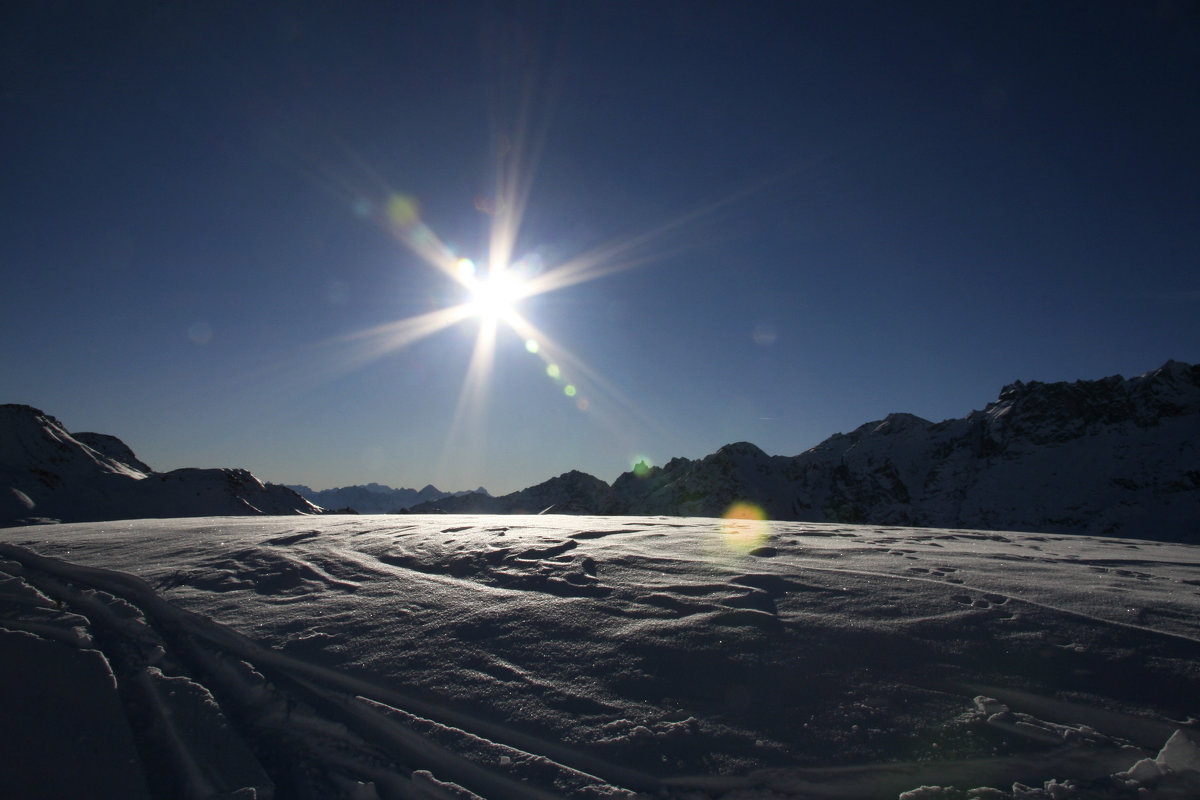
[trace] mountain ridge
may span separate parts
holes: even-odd
[[[530,491],[550,510],[563,513],[721,516],[736,502],[753,502],[770,519],[803,521],[1094,534],[1180,541],[1200,540],[1200,367],[1170,360],[1164,366],[1128,380],[1120,376],[1069,382],[1016,381],[1003,387],[995,401],[962,417],[935,423],[912,414],[895,413],[831,437],[797,456],[771,456],[749,442],[732,443],[701,459],[672,458],[664,467],[641,465],[621,475],[603,492],[596,477],[585,483],[574,472],[499,498],[468,497],[418,505],[409,510],[486,513],[531,512]]]
[[[247,471],[235,469],[154,472],[117,437],[92,433],[70,434],[57,419],[29,406],[0,404],[0,525],[45,519],[68,521],[226,514],[321,513],[320,505],[373,512],[721,516],[736,503],[754,505],[765,518],[778,520],[1092,534],[1190,542],[1200,539],[1200,366],[1171,361],[1142,375],[1052,383],[1015,381],[1001,388],[997,399],[963,417],[934,422],[901,411],[831,436],[797,456],[769,455],[750,442],[733,442],[700,459],[674,457],[661,467],[641,463],[609,483],[576,469],[522,490],[494,498],[485,491],[444,493],[429,484],[419,491],[372,484],[315,492],[307,487],[264,484]],[[310,498],[327,494],[332,502],[316,504]]]
[[[118,519],[234,515],[318,514],[322,510],[285,487],[261,482],[247,470],[234,468],[199,469],[190,467],[158,474],[136,457],[131,449],[115,436],[92,433],[71,434],[58,419],[31,406],[16,404],[0,404],[0,526],[56,521],[97,521]]]
[[[365,485],[356,485],[320,490],[314,490],[302,484],[285,485],[314,504],[327,509],[350,509],[361,514],[376,514],[399,513],[417,504],[436,501],[443,498],[475,493],[490,496],[483,487],[473,490],[453,492],[441,491],[430,483],[419,490],[408,488],[396,488],[373,482]]]

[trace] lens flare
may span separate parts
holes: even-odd
[[[704,249],[713,238],[726,239],[716,224],[696,229],[716,213],[796,172],[792,169],[772,172],[771,176],[723,198],[702,203],[629,236],[612,239],[586,251],[567,256],[546,244],[522,255],[517,248],[543,145],[548,141],[550,113],[540,113],[540,102],[554,98],[561,83],[536,74],[535,59],[513,59],[515,84],[494,96],[495,182],[474,196],[474,208],[487,217],[486,253],[480,252],[478,266],[432,229],[415,194],[394,187],[358,153],[338,142],[344,166],[324,162],[317,154],[299,151],[300,169],[358,217],[372,222],[457,287],[459,304],[446,307],[439,296],[433,307],[401,320],[335,337],[308,348],[298,356],[307,381],[313,373],[310,364],[316,353],[329,353],[327,372],[332,376],[363,368],[408,345],[456,325],[473,321],[479,326],[442,456],[482,453],[484,407],[501,334],[511,333],[542,362],[555,390],[631,446],[628,420],[613,415],[614,408],[660,432],[667,427],[593,368],[523,316],[517,302]],[[742,541],[741,528],[766,522],[736,515],[729,525]],[[189,337],[200,345],[212,336],[208,329],[189,330]],[[775,331],[760,331],[755,343],[766,347]],[[519,94],[520,101],[509,119],[505,103]],[[345,292],[330,294],[330,303],[345,302]],[[520,89],[511,98],[507,89]]]
[[[197,322],[188,327],[188,338],[194,343],[200,345],[207,344],[213,338],[213,330],[210,324],[206,322]]]
[[[411,229],[418,223],[420,214],[419,204],[416,199],[410,196],[399,194],[394,194],[389,198],[387,211],[389,220],[403,230]]]
[[[744,555],[766,544],[770,537],[770,527],[765,510],[753,503],[746,501],[737,501],[730,505],[722,517],[721,536],[726,549],[734,553]]]

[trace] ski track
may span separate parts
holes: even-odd
[[[148,584],[133,575],[46,558],[16,545],[0,543],[0,555],[21,566],[19,577],[51,598],[83,608],[114,642],[103,651],[110,661],[136,674],[142,691],[139,701],[147,704],[164,741],[144,745],[155,751],[150,760],[165,763],[157,780],[173,784],[182,797],[214,797],[241,789],[245,785],[220,786],[229,764],[199,762],[204,750],[182,740],[171,721],[178,713],[154,682],[162,673],[152,664],[115,651],[162,647],[163,655],[154,660],[178,660],[179,680],[213,692],[225,713],[214,711],[209,727],[222,728],[224,719],[243,729],[242,741],[258,740],[268,733],[289,749],[270,760],[303,764],[322,763],[326,782],[374,779],[381,766],[408,776],[408,782],[394,787],[402,797],[461,797],[465,794],[411,778],[417,770],[435,769],[441,781],[451,781],[483,797],[504,800],[544,800],[583,793],[604,781],[638,790],[655,790],[659,781],[635,771],[495,723],[436,706],[424,700],[261,647],[232,630],[166,602]],[[389,716],[403,710],[488,747],[506,752],[493,766],[478,764],[392,720]],[[323,716],[327,748],[341,755],[333,756],[286,731],[298,714]],[[519,778],[520,764],[536,760],[541,774],[554,769],[565,793],[542,790]],[[104,592],[136,609],[145,619],[145,625],[123,624],[101,599],[84,594],[90,590]],[[328,797],[323,790],[314,792],[313,774],[287,776],[288,796]],[[264,776],[250,783],[262,797],[273,796],[274,784]],[[348,747],[365,751],[363,764],[344,756]],[[350,742],[337,728],[351,732],[362,742]],[[517,765],[504,771],[499,764]]]
[[[757,547],[731,552],[698,535],[671,554],[661,552],[664,530],[713,529],[713,520],[590,518],[556,526],[552,518],[461,517],[427,525],[348,521],[353,548],[326,550],[320,529],[297,530],[287,522],[244,524],[227,549],[209,553],[198,539],[189,567],[150,582],[134,575],[38,554],[30,545],[70,558],[69,544],[25,542],[28,546],[0,543],[5,590],[41,594],[37,614],[2,619],[3,626],[103,655],[116,676],[154,797],[219,798],[251,787],[258,797],[463,799],[717,797],[852,798],[891,796],[924,783],[966,781],[981,771],[1020,779],[1043,768],[1091,778],[1116,772],[1155,749],[1181,722],[1090,706],[1024,689],[965,679],[908,679],[914,687],[973,702],[1003,703],[1003,714],[987,707],[988,724],[1049,747],[1041,754],[962,760],[756,770],[739,776],[650,774],[592,748],[573,747],[414,693],[299,656],[300,643],[338,640],[339,633],[304,628],[281,653],[160,595],[179,586],[214,593],[251,590],[266,602],[293,603],[310,592],[354,596],[382,578],[401,580],[414,604],[424,581],[477,597],[518,603],[523,596],[601,604],[616,623],[648,632],[633,652],[651,668],[669,654],[656,640],[680,630],[742,631],[762,642],[811,625],[807,598],[821,599],[821,613],[878,596],[873,625],[891,615],[905,626],[1003,624],[1036,614],[1076,619],[1106,636],[1148,637],[1172,657],[1200,643],[1194,601],[1174,599],[1181,591],[1200,598],[1200,567],[1184,558],[1153,559],[1156,542],[1090,540],[1103,553],[1086,557],[1072,552],[1082,540],[1067,536],[773,523]],[[497,652],[462,645],[460,671],[520,687],[550,705],[587,713],[616,711],[593,698],[574,694]],[[1049,601],[1041,582],[1065,569],[1091,570],[1103,584],[1073,606]],[[938,602],[915,617],[887,604],[902,602],[917,587]],[[663,717],[649,728],[619,719],[642,736],[666,736],[687,720]],[[1139,597],[1161,599],[1153,608],[1128,609],[1121,593],[1135,589]],[[1064,638],[1047,643],[1068,655],[1075,642]],[[218,539],[218,519],[202,534]]]

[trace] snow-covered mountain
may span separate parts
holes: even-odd
[[[614,483],[615,513],[720,515],[736,500],[752,500],[774,519],[1082,533],[1184,541],[1200,541],[1200,367],[1170,361],[1158,369],[1128,380],[1119,376],[1071,383],[1018,382],[1004,387],[997,400],[963,418],[934,423],[909,414],[895,414],[834,437],[793,458],[769,456],[749,443],[732,444],[696,462],[677,458],[663,467],[623,475]]]
[[[542,483],[501,497],[494,497],[481,492],[469,493],[420,504],[409,509],[414,513],[431,513],[435,512],[462,513],[536,514],[551,511],[560,514],[580,514],[603,513],[600,509],[612,507],[613,495],[611,487],[601,479],[575,469]]]
[[[770,456],[751,443],[733,443],[702,459],[674,458],[663,467],[640,467],[608,483],[576,470],[512,494],[492,498],[485,490],[449,495],[430,485],[419,491],[371,484],[317,492],[302,486],[293,487],[324,508],[352,508],[360,512],[553,513],[699,516],[720,517],[737,501],[753,503],[770,519],[1093,534],[1200,542],[1200,366],[1171,362],[1142,376],[1067,383],[1016,382],[1003,388],[997,400],[965,417],[935,423],[910,414],[895,414],[830,438],[798,456]],[[264,485],[244,470],[181,470],[163,475],[151,472],[118,438],[96,434],[68,434],[56,420],[26,406],[0,406],[0,522],[39,517],[72,520],[238,513],[312,513],[318,509],[285,487]]]
[[[129,447],[114,436],[94,433],[72,434],[55,418],[27,405],[0,404],[0,525],[20,524],[30,521],[86,521],[139,518],[263,514],[313,514],[322,511],[286,487],[262,483],[245,469],[181,469],[159,474],[137,458]]]
[[[445,492],[430,484],[419,490],[408,488],[394,488],[376,483],[370,483],[315,491],[306,485],[287,485],[293,490],[312,503],[326,509],[352,509],[359,513],[367,514],[400,512],[422,503],[437,501],[445,498],[469,494],[489,495],[483,487],[471,492]]]
[[[755,503],[770,519],[1079,533],[1200,542],[1200,367],[1170,361],[1160,368],[1128,380],[1119,376],[1071,383],[1018,382],[1003,388],[997,400],[963,418],[935,423],[910,414],[895,414],[832,437],[797,457],[770,456],[751,443],[733,443],[699,460],[675,458],[662,467],[645,467],[620,475],[611,487],[591,476],[573,472],[501,498],[465,498],[418,506],[413,510],[493,513],[536,512],[552,506],[557,513],[722,516],[737,500]]]

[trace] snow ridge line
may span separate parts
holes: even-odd
[[[1094,615],[1009,593],[1005,593],[1006,597],[1027,605],[1097,623],[1200,645],[1200,637],[1195,637],[1185,634]],[[814,566],[806,564],[804,568],[811,571],[835,574],[863,576],[905,582],[914,581],[983,594],[993,593],[992,590],[961,583],[951,584],[939,579],[914,575],[898,575],[893,573]]]
[[[387,719],[370,705],[390,707],[474,734],[483,739],[550,760],[570,772],[608,782],[635,791],[657,791],[662,784],[653,777],[556,743],[385,687],[264,648],[231,629],[198,614],[182,609],[161,597],[148,583],[129,573],[77,564],[41,555],[17,545],[0,542],[0,555],[38,572],[110,593],[138,607],[153,626],[171,633],[186,646],[191,659],[206,665],[206,672],[215,676],[222,674],[220,653],[247,662],[276,685],[292,692],[366,738],[385,745],[384,750],[405,759],[434,760],[443,771],[437,778],[461,783],[465,788],[478,788],[497,800],[553,800],[560,797],[475,763],[434,742],[425,739]],[[404,796],[429,799],[454,796],[426,783],[420,785],[406,783]],[[217,648],[218,654],[202,653],[195,639]],[[432,765],[422,763],[409,766],[416,771]]]

